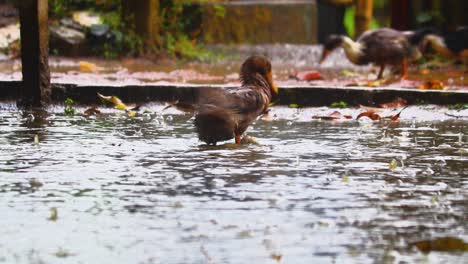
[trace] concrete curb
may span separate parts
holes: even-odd
[[[410,104],[428,104],[447,105],[468,102],[468,91],[453,91],[423,90],[396,88],[341,87],[287,86],[280,86],[280,93],[274,101],[278,100],[277,105],[288,105],[293,103],[299,106],[329,106],[332,102],[345,101],[351,106],[362,104],[371,106],[389,102],[399,97],[406,100]],[[137,103],[155,101],[172,101],[179,100],[193,102],[201,89],[215,89],[230,88],[234,86],[218,85],[170,84],[127,85],[123,86],[110,86],[65,84],[53,83],[52,88],[52,100],[56,103],[62,103],[68,97],[81,104],[91,104],[100,102],[95,93],[99,92],[105,95],[116,95],[125,102],[132,103]],[[0,100],[15,100],[18,95],[18,91],[21,81],[0,81]]]

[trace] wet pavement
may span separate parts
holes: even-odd
[[[92,58],[71,58],[52,57],[50,61],[53,83],[68,83],[84,85],[123,85],[168,84],[238,84],[238,71],[243,60],[251,54],[263,54],[272,60],[275,81],[281,86],[311,86],[330,87],[363,86],[362,81],[367,80],[375,80],[378,68],[370,66],[355,66],[346,59],[342,50],[338,50],[331,54],[322,65],[318,65],[321,50],[321,46],[313,45],[298,45],[279,44],[275,45],[245,46],[226,47],[222,46],[216,46],[209,48],[216,54],[224,54],[212,58],[210,62],[177,62],[173,60],[162,60],[155,62],[143,59],[135,59],[107,60]],[[442,83],[444,90],[468,90],[467,66],[463,65],[455,65],[451,62],[443,62],[435,61],[419,65],[412,65],[409,70],[409,78],[403,81],[393,78],[390,68],[386,70],[386,83],[379,83],[378,86],[382,87],[419,89],[421,85],[428,81],[437,81]],[[0,81],[21,80],[21,68],[19,59],[0,62]],[[297,80],[294,76],[300,71],[319,71],[324,79],[308,81]]]
[[[44,114],[20,112],[10,103],[2,103],[0,111],[0,263],[322,263],[466,263],[468,256],[463,250],[434,250],[427,254],[412,246],[415,242],[447,237],[468,242],[468,147],[467,110],[460,111],[434,106],[411,106],[403,111],[399,122],[372,121],[365,117],[355,120],[364,109],[298,108],[273,107],[268,117],[257,121],[247,132],[259,142],[238,147],[228,143],[209,148],[197,140],[191,117],[171,108],[162,112],[163,105],[150,104],[133,118],[120,111],[101,107],[102,115],[86,117],[81,114],[70,116],[63,115],[63,107],[53,106]],[[326,121],[312,117],[330,115],[335,110],[353,119]],[[389,109],[381,111],[382,116],[392,115],[401,109]],[[79,114],[86,108],[77,108]]]

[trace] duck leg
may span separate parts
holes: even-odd
[[[236,133],[235,138],[235,144],[239,144],[237,145],[241,144],[241,135],[237,135]]]
[[[401,79],[404,80],[407,78],[407,74],[408,62],[406,59],[404,59],[401,64],[402,68]]]
[[[385,67],[385,64],[381,64],[383,65],[380,65],[380,69],[377,77],[377,80],[380,80],[382,78]]]

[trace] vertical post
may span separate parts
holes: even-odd
[[[51,92],[50,85],[50,74],[48,62],[48,0],[20,0],[19,3],[20,23],[21,45],[22,69],[23,81],[20,90],[20,97],[17,105],[23,107],[41,107],[50,102],[50,96]]]
[[[370,28],[370,23],[372,18],[373,4],[373,0],[356,0],[355,3],[355,36],[357,37]]]
[[[410,1],[411,0],[392,0],[391,2],[390,0],[391,10],[391,27],[398,30],[409,30],[412,23],[411,20],[412,20],[412,16],[411,12],[412,8]]]
[[[146,49],[150,49],[155,47],[159,42],[160,19],[159,14],[159,0],[124,0],[122,3],[122,12],[123,18],[130,28],[134,30],[137,34],[143,38]]]

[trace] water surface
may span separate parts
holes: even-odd
[[[311,115],[328,113],[334,110],[323,108],[298,109],[272,108],[271,121],[260,120],[247,132],[260,143],[235,147],[231,143],[209,148],[197,140],[190,117],[171,110],[161,113],[161,106],[155,105],[147,113],[131,118],[116,110],[106,109],[101,117],[65,116],[61,107],[53,107],[47,114],[23,113],[13,108],[2,108],[0,115],[0,263],[349,263],[397,263],[401,262],[459,263],[468,262],[468,255],[461,252],[433,252],[426,254],[409,245],[415,241],[445,237],[456,237],[468,242],[468,144],[466,119],[456,119],[445,114],[446,109],[431,107],[412,107],[403,113],[401,122],[373,122],[368,120],[334,121],[313,120]],[[346,109],[341,111],[355,116],[360,110]]]

